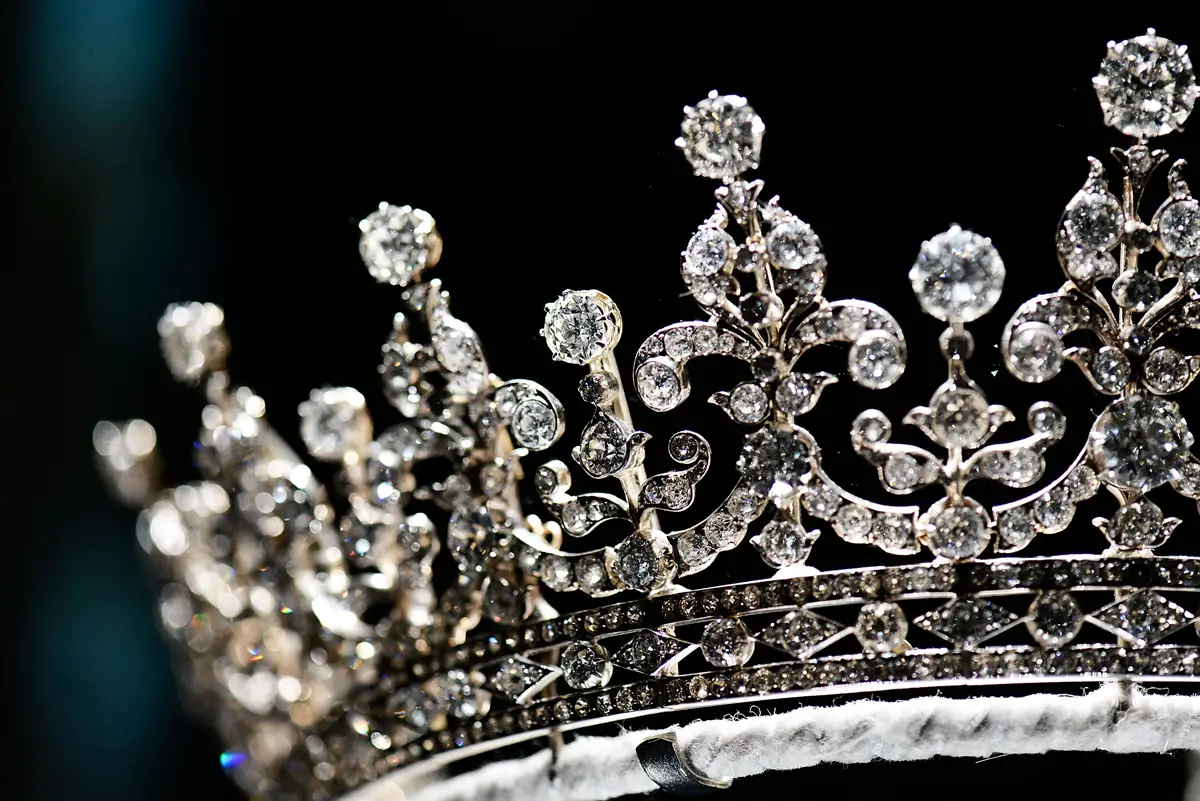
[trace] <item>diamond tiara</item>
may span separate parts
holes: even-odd
[[[430,765],[624,718],[762,699],[965,682],[1000,685],[1070,679],[1184,682],[1200,678],[1195,626],[1200,556],[1160,554],[1179,523],[1150,498],[1157,492],[1200,498],[1200,462],[1176,396],[1200,374],[1200,357],[1179,351],[1178,332],[1200,328],[1200,210],[1177,161],[1167,172],[1167,199],[1145,221],[1138,210],[1143,191],[1168,154],[1145,143],[1180,128],[1200,95],[1186,48],[1150,32],[1109,46],[1094,83],[1106,123],[1137,141],[1113,152],[1122,174],[1114,185],[1096,158],[1057,226],[1056,253],[1066,282],[1022,304],[1004,329],[999,349],[1010,374],[1027,383],[1046,383],[1072,362],[1105,400],[1081,451],[1061,474],[1047,479],[1045,453],[1062,439],[1069,420],[1052,402],[1035,403],[1024,413],[1028,434],[996,441],[1015,413],[989,400],[967,372],[975,341],[966,326],[989,312],[1000,296],[1007,268],[990,239],[956,226],[922,243],[909,277],[921,310],[947,326],[938,341],[948,378],[901,419],[932,447],[893,441],[893,420],[875,409],[859,413],[849,434],[853,452],[873,466],[887,494],[941,493],[931,505],[888,504],[857,497],[831,475],[807,420],[838,376],[804,370],[805,354],[821,345],[848,346],[845,375],[862,387],[884,391],[904,373],[908,346],[897,320],[873,302],[825,299],[826,257],[814,229],[743,175],[757,166],[765,126],[744,98],[713,93],[685,112],[678,145],[698,176],[719,180],[716,211],[696,229],[681,255],[681,277],[704,318],[663,327],[639,344],[628,376],[642,407],[667,413],[688,401],[692,360],[721,355],[745,363],[749,378],[708,398],[746,432],[734,486],[702,521],[673,531],[663,518],[692,507],[713,455],[705,436],[684,429],[664,443],[677,469],[650,475],[643,459],[656,445],[640,430],[615,357],[623,322],[615,300],[596,290],[569,290],[547,305],[542,335],[553,359],[585,368],[577,390],[591,411],[571,460],[537,460],[566,434],[564,405],[540,383],[494,376],[474,329],[451,313],[449,294],[431,273],[443,248],[434,218],[420,209],[382,204],[361,223],[360,255],[375,280],[400,287],[404,306],[382,351],[383,392],[405,420],[376,434],[362,394],[349,387],[318,388],[300,408],[300,435],[312,459],[335,464],[345,499],[335,505],[309,468],[266,423],[264,399],[229,379],[222,309],[209,303],[172,304],[158,324],[169,371],[206,397],[195,457],[204,479],[161,490],[153,427],[141,420],[96,425],[94,443],[103,473],[121,499],[142,507],[137,538],[159,572],[161,625],[179,648],[181,680],[209,709],[230,748],[220,758],[248,792],[276,798],[330,798],[396,770]],[[1108,518],[1095,517],[1095,552],[1045,557],[1007,557],[1075,524],[1076,510],[1105,491],[1118,505]],[[891,566],[817,571],[807,561],[822,536],[873,550]],[[705,584],[704,572],[725,554],[750,547],[761,557],[763,578],[731,585]],[[999,483],[1020,497],[988,507],[969,494],[974,482]],[[574,468],[613,491],[572,493]],[[540,509],[531,510],[518,491],[527,472]]]

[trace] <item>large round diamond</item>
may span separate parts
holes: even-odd
[[[733,95],[719,96],[715,91],[693,107],[684,107],[685,118],[681,127],[681,135],[676,142],[698,176],[719,179],[732,179],[747,170],[756,168],[764,129],[762,121],[747,103],[745,98]]]
[[[407,206],[398,207],[382,202],[377,210],[360,222],[360,253],[370,273],[377,281],[404,286],[417,279],[423,270],[434,265],[440,255],[441,243],[433,217],[424,211]]]
[[[542,333],[555,359],[572,364],[585,364],[594,360],[616,345],[620,335],[620,318],[615,305],[605,296],[595,291],[571,291],[567,290],[552,303],[547,304],[544,327]]]
[[[1104,480],[1119,487],[1143,491],[1162,485],[1179,474],[1187,451],[1193,443],[1193,438],[1176,403],[1159,397],[1135,394],[1114,402],[1101,416],[1089,439],[1089,452],[1095,463],[1100,466]]]
[[[1140,138],[1160,136],[1177,129],[1188,117],[1196,101],[1197,89],[1190,56],[1173,41],[1157,36],[1151,28],[1145,35],[1111,45],[1093,82],[1103,110],[1105,123],[1128,135]]]
[[[1005,274],[1003,262],[989,239],[955,226],[923,243],[920,253],[909,274],[914,292],[923,310],[939,320],[968,322],[977,319],[992,308],[1000,296]]]

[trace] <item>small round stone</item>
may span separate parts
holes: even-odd
[[[759,385],[747,382],[739,385],[733,389],[729,396],[729,408],[731,416],[738,422],[745,424],[755,424],[764,420],[770,409],[770,402],[765,392]]]
[[[1163,398],[1141,394],[1132,394],[1113,403],[1101,416],[1089,439],[1088,448],[1094,464],[1101,466],[1104,480],[1124,488],[1145,491],[1160,486],[1179,474],[1193,439],[1177,404]]]
[[[852,426],[852,435],[866,443],[878,443],[887,439],[890,435],[890,422],[882,413],[876,410],[868,410],[861,413],[855,420]]]
[[[853,504],[847,504],[839,509],[834,518],[834,528],[841,538],[848,542],[855,543],[865,543],[870,541],[872,528],[873,516],[871,511],[864,507]]]
[[[1115,247],[1121,239],[1124,217],[1120,202],[1110,192],[1082,190],[1072,198],[1067,207],[1063,226],[1069,242],[1076,247],[1088,251],[1107,251]]]
[[[987,523],[981,511],[971,506],[949,506],[937,513],[930,521],[927,530],[927,540],[930,548],[936,555],[953,560],[969,559],[979,555],[986,547],[990,539]]]
[[[590,689],[605,686],[611,678],[613,667],[603,646],[593,642],[574,642],[564,649],[561,665],[565,682],[573,689]]]
[[[697,277],[711,276],[721,271],[728,264],[735,245],[731,236],[724,229],[709,225],[699,229],[692,237],[684,253],[684,268],[689,275]]]
[[[347,387],[313,390],[308,401],[300,404],[301,436],[311,455],[321,460],[339,460],[350,450],[366,447],[370,443],[372,434],[371,423],[365,407],[365,398],[357,390]]]
[[[644,363],[638,368],[635,378],[635,386],[641,399],[646,406],[655,411],[666,411],[675,407],[683,398],[682,386],[674,368],[669,363],[653,359]]]
[[[567,591],[573,584],[573,573],[571,565],[566,558],[553,554],[546,554],[541,557],[538,572],[546,586],[555,591]]]
[[[889,488],[894,490],[905,491],[912,489],[920,482],[920,463],[911,455],[904,452],[890,455],[884,465],[883,473],[884,479]]]
[[[930,425],[940,444],[949,447],[973,448],[981,444],[990,432],[990,427],[987,401],[979,391],[969,388],[960,387],[937,392],[931,404]]]
[[[371,275],[379,282],[404,286],[418,279],[424,270],[435,265],[441,253],[441,242],[433,217],[424,211],[407,206],[395,206],[381,202],[379,209],[358,223],[361,234],[359,246],[360,254]]]
[[[890,602],[875,602],[864,604],[860,611],[855,627],[855,634],[865,651],[876,653],[899,653],[907,647],[908,620],[898,604]]]
[[[1159,299],[1160,289],[1157,278],[1143,270],[1132,269],[1124,272],[1113,282],[1112,295],[1116,303],[1123,308],[1131,311],[1140,313],[1145,311]]]
[[[1159,348],[1150,354],[1144,365],[1144,375],[1147,382],[1152,388],[1160,392],[1175,393],[1186,387],[1191,377],[1191,368],[1186,357],[1174,349],[1168,348]]]
[[[768,426],[746,435],[737,465],[740,472],[751,482],[767,485],[780,482],[799,489],[804,475],[810,471],[809,450],[797,433],[791,430]]]
[[[1058,407],[1048,402],[1043,402],[1036,405],[1030,410],[1029,419],[1031,429],[1036,432],[1048,434],[1057,439],[1062,437],[1066,431],[1067,423],[1066,417]]]
[[[1056,332],[1047,324],[1040,322],[1028,322],[1019,326],[1013,333],[1008,342],[1008,356],[1006,363],[1015,376],[1026,382],[1039,383],[1049,380],[1058,374],[1063,363],[1063,344]]]
[[[1185,258],[1200,256],[1200,202],[1195,199],[1187,199],[1173,202],[1164,209],[1159,218],[1159,233],[1164,249],[1173,256]]]
[[[765,561],[772,566],[779,568],[802,564],[808,557],[815,539],[816,532],[807,532],[802,527],[783,520],[773,520],[767,524],[757,538],[757,545]]]
[[[721,549],[727,548],[733,545],[741,531],[741,526],[732,516],[725,512],[717,511],[705,523],[703,529],[704,535],[714,548]]]
[[[1080,464],[1067,477],[1063,483],[1071,500],[1077,502],[1094,496],[1100,487],[1100,482],[1094,470],[1086,464]]]
[[[576,581],[582,591],[591,593],[610,589],[610,583],[602,554],[589,554],[579,558],[575,565],[574,570]]]
[[[989,239],[955,226],[924,243],[909,275],[913,290],[924,312],[940,320],[969,322],[977,319],[991,309],[1000,297],[1005,275],[1005,267],[998,253]]]
[[[814,263],[820,256],[821,245],[819,239],[808,224],[793,216],[789,216],[772,226],[766,237],[766,251],[772,263],[780,269],[790,271],[799,270]]]
[[[676,142],[698,176],[716,179],[731,179],[750,169],[757,168],[764,129],[763,122],[747,103],[745,98],[733,95],[719,96],[715,91],[693,107],[685,107],[680,139]]]
[[[544,327],[542,332],[555,360],[582,365],[593,361],[616,346],[620,336],[621,320],[617,308],[607,296],[595,291],[567,291],[547,306]]]
[[[998,536],[997,549],[1006,552],[1020,550],[1029,544],[1037,533],[1036,526],[1031,509],[1027,506],[1019,506],[1000,513],[997,524]]]
[[[880,389],[888,387],[895,383],[903,373],[905,362],[904,348],[898,339],[887,331],[875,330],[866,332],[855,341],[850,350],[848,366],[851,377],[858,384],[873,389]]]
[[[804,508],[815,517],[826,520],[830,520],[836,512],[841,502],[841,495],[831,486],[823,482],[816,482],[809,485],[807,490],[801,498]]]
[[[228,340],[223,327],[223,311],[219,306],[209,303],[182,303],[168,306],[157,325],[163,357],[172,375],[177,381],[193,383],[199,380],[205,373],[221,367],[228,353]]]
[[[1068,527],[1075,514],[1075,504],[1071,500],[1065,487],[1060,485],[1051,488],[1036,498],[1032,504],[1032,514],[1044,533],[1051,534],[1061,532]]]
[[[690,566],[702,564],[714,556],[718,551],[704,535],[702,530],[697,529],[684,532],[676,539],[676,547],[679,558],[683,564]]]
[[[1116,348],[1106,346],[1096,353],[1091,366],[1092,375],[1101,389],[1111,393],[1119,392],[1130,379],[1130,367],[1128,358]]]
[[[803,414],[810,405],[814,392],[814,387],[800,375],[794,373],[790,373],[780,381],[775,394],[775,401],[778,409],[786,414]]]
[[[1094,281],[1107,277],[1111,277],[1117,273],[1117,264],[1113,256],[1107,251],[1097,251],[1074,248],[1065,256],[1067,273],[1073,279],[1082,283]]]
[[[628,537],[615,548],[616,558],[614,569],[618,577],[631,588],[644,592],[660,587],[673,575],[674,566],[667,554],[670,549],[665,537],[659,532],[653,532],[648,536],[636,533]]]
[[[1038,644],[1044,647],[1055,648],[1061,647],[1071,642],[1081,630],[1084,620],[1083,612],[1074,598],[1070,593],[1058,591],[1048,591],[1040,594],[1031,605],[1026,623],[1028,630]]]
[[[1109,522],[1106,533],[1110,540],[1121,549],[1134,550],[1159,547],[1165,541],[1167,532],[1164,531],[1164,517],[1160,507],[1148,500],[1139,500],[1120,507]]]
[[[886,513],[875,516],[872,531],[872,541],[888,553],[899,554],[907,554],[916,553],[919,549],[912,520],[907,516],[896,514]]]
[[[1190,58],[1184,49],[1170,40],[1157,36],[1151,28],[1145,35],[1111,44],[1093,81],[1104,115],[1105,123],[1128,135],[1141,139],[1167,134],[1179,128],[1193,109],[1197,94],[1195,79]]]
[[[723,618],[711,622],[705,627],[700,642],[701,650],[705,659],[711,664],[717,667],[737,667],[745,664],[753,655],[755,644],[746,626],[739,620]]]
[[[512,430],[520,446],[536,451],[544,450],[556,442],[560,434],[561,422],[553,409],[538,399],[529,398],[522,402],[517,406],[513,416]]]

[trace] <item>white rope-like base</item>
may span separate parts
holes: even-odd
[[[1084,696],[1034,695],[1024,697],[955,699],[930,697],[895,702],[863,700],[836,707],[806,707],[783,713],[698,721],[674,729],[686,762],[701,775],[736,779],[771,771],[793,770],[818,764],[921,760],[939,756],[983,758],[1000,754],[1037,754],[1053,751],[1095,751],[1139,753],[1200,749],[1200,697],[1146,694],[1137,688],[1108,684]],[[550,750],[525,758],[489,764],[468,774],[446,779],[400,771],[352,794],[346,801],[597,801],[656,790],[634,753],[637,745],[657,730],[629,731],[615,737],[581,737],[561,748],[553,764]]]

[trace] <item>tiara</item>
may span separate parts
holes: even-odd
[[[743,97],[713,93],[685,111],[678,146],[698,177],[718,180],[716,211],[693,232],[681,255],[681,279],[702,316],[658,329],[639,345],[624,376],[615,356],[624,325],[615,299],[597,290],[568,290],[546,305],[541,335],[553,360],[581,368],[577,392],[591,412],[568,459],[538,458],[566,435],[565,406],[542,384],[492,374],[476,331],[451,313],[449,294],[431,273],[442,257],[442,238],[427,211],[384,203],[361,222],[360,255],[372,277],[397,289],[403,306],[382,349],[382,390],[402,420],[376,433],[363,394],[349,387],[318,388],[299,408],[301,438],[311,459],[333,465],[336,498],[266,421],[264,399],[230,380],[222,309],[201,302],[170,305],[157,326],[170,373],[206,398],[194,457],[203,479],[161,489],[153,428],[143,420],[96,425],[94,442],[102,472],[120,498],[142,508],[136,533],[161,582],[160,620],[178,655],[180,678],[229,743],[220,761],[249,793],[268,798],[329,798],[459,764],[570,749],[562,735],[677,711],[717,719],[733,704],[893,689],[916,690],[918,706],[954,683],[1001,688],[1055,681],[1118,682],[1127,711],[1141,682],[1176,686],[1160,703],[1192,702],[1176,685],[1200,678],[1195,619],[1200,552],[1172,537],[1181,520],[1162,510],[1166,498],[1200,499],[1200,468],[1177,396],[1200,374],[1200,356],[1183,353],[1180,334],[1200,326],[1200,209],[1176,161],[1166,174],[1166,198],[1147,219],[1138,208],[1165,153],[1146,142],[1179,129],[1200,95],[1186,48],[1150,32],[1109,46],[1093,83],[1107,124],[1135,141],[1114,151],[1118,181],[1093,157],[1083,186],[1066,205],[1054,241],[1064,283],[1022,304],[1003,330],[999,353],[1012,377],[1037,385],[1077,368],[1103,400],[1080,452],[1049,477],[1046,457],[1081,420],[1044,401],[1017,413],[988,399],[968,371],[975,345],[969,327],[999,301],[1007,268],[990,239],[956,225],[922,243],[908,277],[921,311],[946,326],[938,341],[947,379],[898,422],[871,408],[854,418],[848,443],[879,479],[882,502],[851,493],[818,442],[819,401],[841,380],[883,392],[904,373],[909,345],[895,317],[873,302],[824,298],[828,262],[816,232],[744,174],[757,168],[765,125]],[[713,453],[704,435],[683,429],[661,443],[637,427],[637,418],[688,404],[693,361],[719,356],[739,362],[742,380],[708,397],[743,433],[732,489],[704,489]],[[638,781],[623,788],[713,786],[661,736],[636,742]],[[1192,720],[1147,747],[1200,747],[1193,702],[1147,719]],[[709,568],[742,553],[758,560],[754,580],[717,584]],[[822,540],[842,540],[879,567],[822,566]],[[1090,533],[1091,552],[1059,555],[1050,537],[1069,528]],[[840,375],[810,367],[809,351],[844,348]],[[854,722],[856,712],[801,706],[808,727],[820,714]],[[985,505],[971,493],[990,482],[1009,498]],[[673,528],[699,496],[704,518]],[[651,474],[646,460],[669,462],[671,469]],[[1038,542],[1043,556],[1012,556]],[[1086,506],[1104,516],[1077,520]]]

